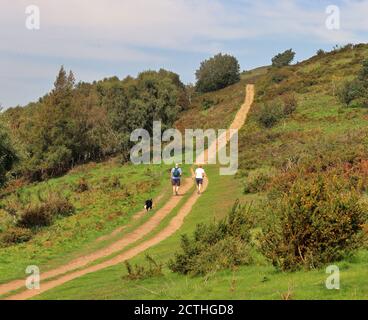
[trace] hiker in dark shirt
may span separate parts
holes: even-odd
[[[176,164],[174,168],[172,168],[171,173],[171,180],[173,188],[173,195],[178,195],[179,189],[181,182],[182,170],[179,166],[179,164]]]

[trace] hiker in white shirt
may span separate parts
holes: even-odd
[[[205,172],[201,165],[199,165],[199,166],[195,171],[195,177],[197,186],[197,190],[198,194],[201,194],[201,190],[203,185],[204,177],[205,179]]]

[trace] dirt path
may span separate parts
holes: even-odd
[[[9,297],[8,300],[23,300],[28,299],[89,273],[95,272],[120,263],[132,258],[138,254],[159,243],[178,231],[182,225],[186,216],[190,213],[199,196],[194,192],[180,209],[178,213],[163,230],[151,238],[113,258],[93,266],[87,267],[78,271],[70,272],[85,266],[99,258],[108,256],[116,252],[120,251],[128,245],[135,242],[155,229],[166,216],[177,206],[180,201],[181,197],[174,197],[149,220],[130,233],[120,240],[107,247],[89,255],[77,259],[66,265],[42,274],[42,280],[53,278],[59,275],[59,278],[41,283],[41,290],[28,290]],[[248,85],[246,89],[246,98],[229,129],[239,129],[244,125],[246,118],[254,99],[254,85]],[[24,286],[24,280],[18,280],[0,286],[0,294],[6,293]],[[187,193],[193,184],[187,180],[182,189],[182,193]],[[202,190],[205,191],[208,185],[208,180],[206,179]],[[226,140],[230,139],[230,134],[227,134]],[[208,155],[204,155],[207,161]],[[209,149],[214,146],[210,145]]]
[[[181,196],[177,197],[173,197],[147,221],[126,235],[121,239],[104,248],[87,255],[77,258],[66,264],[52,270],[42,273],[42,281],[52,278],[83,267],[98,259],[103,258],[120,251],[129,245],[141,239],[155,229],[168,214],[177,206],[181,199]],[[4,294],[8,292],[22,288],[25,284],[25,280],[17,280],[1,285],[0,286],[0,295]],[[188,178],[184,182],[180,190],[181,194],[185,194],[193,186],[192,179]],[[116,229],[113,233],[117,231]]]

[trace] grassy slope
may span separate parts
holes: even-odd
[[[66,262],[83,253],[87,253],[111,242],[114,238],[96,243],[97,238],[131,222],[132,215],[142,209],[144,201],[149,197],[154,197],[164,190],[168,190],[168,185],[163,182],[167,180],[166,172],[167,168],[163,166],[153,166],[147,171],[148,167],[128,166],[123,166],[113,161],[105,163],[84,165],[78,168],[61,178],[53,179],[46,182],[23,187],[17,191],[23,198],[31,197],[32,201],[36,198],[38,193],[45,194],[49,192],[60,192],[69,197],[76,209],[75,215],[57,220],[52,226],[40,230],[30,242],[0,249],[0,282],[5,282],[15,278],[24,276],[24,269],[30,264],[40,266],[43,270],[55,267]],[[75,193],[73,189],[82,177],[87,180],[90,190],[83,193]],[[7,213],[0,211],[1,226],[5,229],[11,222]],[[111,183],[116,178],[120,180],[121,188],[111,187]],[[4,204],[16,196],[12,194],[0,200]],[[157,181],[156,185],[151,185],[152,181]],[[132,195],[127,198],[126,191]],[[140,223],[145,219],[142,219],[134,223]],[[117,236],[123,236],[125,231]]]
[[[243,173],[262,168],[267,170],[288,157],[305,149],[305,145],[311,142],[351,131],[359,130],[364,127],[367,116],[366,110],[350,109],[342,109],[334,94],[338,85],[357,71],[362,58],[368,56],[368,47],[363,47],[353,51],[345,51],[316,58],[282,70],[288,73],[288,78],[277,85],[273,84],[265,68],[243,74],[243,80],[236,85],[204,96],[219,103],[208,110],[202,110],[202,95],[194,98],[192,108],[177,122],[178,128],[222,128],[227,126],[244,98],[244,85],[249,81],[255,81],[258,92],[258,101],[269,100],[284,92],[296,91],[299,102],[298,111],[291,117],[273,128],[266,131],[258,126],[253,113],[241,133],[240,159]],[[252,266],[240,268],[234,271],[223,271],[206,278],[191,278],[171,273],[166,267],[164,277],[135,281],[122,280],[122,276],[126,273],[124,265],[120,265],[87,275],[41,295],[37,299],[201,299],[281,299],[281,294],[289,290],[295,299],[368,299],[368,280],[365,275],[368,262],[368,252],[362,249],[353,257],[338,264],[341,271],[341,291],[327,291],[323,283],[327,277],[324,269],[307,272],[301,271],[293,273],[278,273],[263,258],[256,254],[256,263]],[[255,209],[264,197],[262,194],[242,195],[241,180],[235,180],[231,177],[219,177],[216,168],[208,168],[211,182],[207,193],[202,196],[178,233],[148,251],[158,261],[165,263],[179,246],[179,238],[181,233],[191,233],[197,223],[225,215],[235,199],[239,197],[244,201],[252,202]],[[144,253],[131,260],[134,263],[144,263]]]
[[[341,273],[341,290],[328,291],[323,284],[328,276],[323,269],[307,272],[279,273],[262,258],[258,254],[255,265],[232,271],[223,271],[206,278],[192,278],[170,273],[166,267],[164,277],[135,281],[121,280],[126,271],[122,264],[78,279],[44,294],[36,298],[66,299],[70,298],[91,299],[280,299],[283,293],[290,291],[294,299],[368,299],[368,280],[366,276],[366,267],[368,263],[368,251],[362,249],[354,257],[338,262]],[[299,101],[298,110],[293,116],[271,129],[266,130],[259,127],[253,113],[241,133],[240,159],[243,173],[262,168],[268,170],[296,153],[307,151],[309,143],[360,130],[366,125],[367,110],[343,109],[334,94],[340,83],[349,78],[357,71],[363,58],[368,56],[368,47],[364,46],[355,51],[347,50],[311,59],[295,66],[282,69],[289,77],[278,85],[273,84],[265,68],[257,69],[256,84],[258,92],[257,101],[270,100],[285,92],[295,91]],[[219,177],[215,168],[209,169],[211,183],[207,193],[199,200],[180,232],[148,251],[155,258],[164,264],[172,256],[172,252],[179,246],[179,234],[186,232],[191,233],[197,223],[224,215],[236,197],[241,197],[243,201],[252,202],[255,209],[264,198],[263,194],[241,195],[241,180],[234,180],[230,177]],[[205,95],[208,99],[223,101],[209,111],[201,111],[201,96],[195,98],[192,109],[178,122],[178,127],[207,127],[220,128],[230,123],[231,116],[243,99],[239,93],[244,94],[244,84],[254,76],[254,71],[243,75],[243,82],[217,92]],[[133,259],[132,263],[144,263],[144,254]],[[199,113],[203,116],[201,122],[195,115]]]
[[[290,289],[295,299],[343,299],[368,298],[368,281],[362,277],[366,270],[366,262],[368,258],[368,253],[362,251],[350,261],[344,261],[340,266],[342,287],[340,291],[327,291],[323,283],[327,277],[324,270],[317,270],[312,272],[278,273],[261,257],[257,255],[255,265],[240,268],[233,271],[221,271],[206,278],[182,276],[171,272],[165,267],[163,277],[132,281],[122,279],[126,273],[125,266],[122,264],[84,276],[36,297],[36,299],[216,299],[220,300],[237,299],[280,299],[282,294]],[[191,233],[197,223],[209,221],[214,217],[219,218],[224,216],[237,197],[243,202],[256,200],[256,196],[252,195],[245,196],[241,194],[239,182],[231,177],[219,176],[217,167],[207,168],[210,179],[210,184],[208,190],[198,201],[179,232],[146,252],[162,263],[167,262],[172,256],[172,252],[178,249],[180,241],[180,235],[184,233]],[[145,254],[141,254],[130,261],[133,264],[145,264],[144,258]]]

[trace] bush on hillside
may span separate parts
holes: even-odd
[[[28,229],[24,228],[12,227],[7,230],[3,233],[1,234],[0,238],[0,242],[3,246],[7,246],[17,244],[28,242],[32,237],[32,231]]]
[[[75,210],[74,206],[66,199],[59,196],[55,194],[50,194],[47,199],[38,204],[34,204],[29,206],[23,210],[17,223],[17,227],[28,228],[34,228],[41,227],[50,226],[55,218],[58,217],[69,216],[73,214]]]
[[[236,83],[240,80],[240,67],[238,62],[236,58],[230,55],[224,54],[218,54],[208,60],[203,61],[201,64],[200,69],[196,71],[196,79],[197,77],[196,90],[199,92],[208,92],[215,91]]]
[[[343,181],[336,179],[327,179],[320,175],[308,180],[302,179],[295,182],[289,191],[285,193],[279,202],[269,207],[270,220],[259,239],[262,253],[280,270],[294,270],[304,267],[309,269],[319,267],[324,264],[336,261],[351,253],[355,249],[362,245],[362,227],[367,218],[367,209],[360,204],[358,193],[347,188]]]
[[[204,275],[214,271],[235,267],[236,266],[249,264],[252,261],[249,248],[250,232],[252,225],[249,209],[236,202],[228,216],[224,219],[216,223],[204,224],[197,225],[193,238],[183,235],[181,241],[181,252],[175,254],[175,258],[169,261],[169,268],[174,272],[193,275]]]
[[[245,180],[243,192],[246,194],[251,194],[265,191],[267,186],[270,181],[273,174],[273,172],[269,169],[259,169],[250,172]]]
[[[270,128],[277,124],[283,117],[283,107],[281,101],[277,100],[272,101],[262,104],[257,113],[257,119],[260,124],[264,127],[266,128]]]
[[[74,188],[74,191],[78,193],[83,193],[89,190],[89,186],[88,182],[85,178],[81,178],[77,183]]]
[[[338,92],[338,97],[341,103],[348,107],[350,106],[357,107],[368,107],[368,60],[364,60],[362,64],[362,68],[355,79],[351,81],[346,81],[340,88]]]
[[[163,265],[155,261],[151,256],[147,254],[145,258],[148,263],[148,267],[146,267],[142,265],[137,265],[132,266],[129,261],[125,261],[125,265],[128,273],[124,278],[130,280],[140,280],[154,277],[158,277],[163,275],[162,271]]]
[[[272,61],[272,66],[275,67],[283,67],[288,65],[293,61],[295,56],[295,52],[291,49],[289,49],[282,53],[280,53],[273,58]]]
[[[286,93],[283,97],[282,95],[282,100],[284,105],[283,110],[284,115],[288,116],[289,115],[293,114],[296,110],[298,105],[298,102],[296,97],[295,94],[291,93],[287,94]]]

